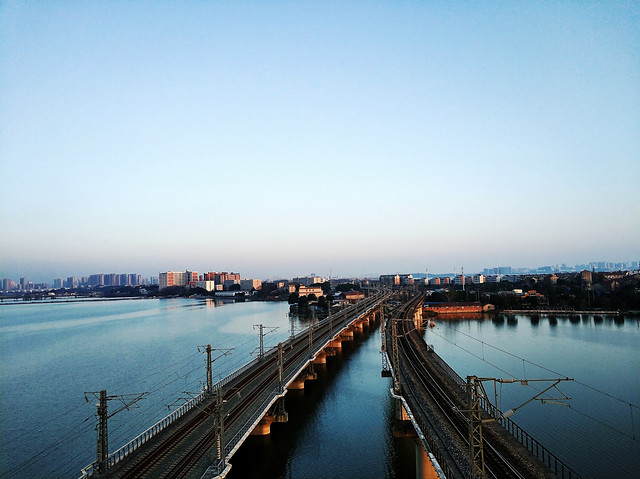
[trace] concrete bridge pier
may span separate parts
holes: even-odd
[[[340,338],[343,342],[346,341],[353,341],[354,339],[354,335],[353,330],[349,329],[347,329],[340,333]]]
[[[263,416],[261,420],[251,433],[250,436],[264,436],[270,434],[271,425],[275,420],[275,416],[268,413]]]
[[[396,418],[395,424],[393,429],[393,433],[394,437],[417,437],[416,433],[410,418],[402,402],[399,399],[395,400],[396,408]]]
[[[300,390],[304,389],[304,384],[306,380],[313,380],[317,379],[317,373],[313,371],[312,367],[310,367],[301,372],[287,387],[288,390]]]
[[[437,472],[429,455],[426,451],[424,447],[418,442],[416,442],[416,479],[440,479],[441,476]]]
[[[283,423],[288,422],[288,414],[285,409],[284,397],[279,397],[273,408],[266,413],[250,434],[253,436],[262,436],[269,435],[271,431],[271,425],[274,423]]]
[[[313,361],[313,364],[326,364],[326,359],[328,355],[328,354],[325,347],[325,350],[320,351],[315,357]]]

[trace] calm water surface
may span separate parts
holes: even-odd
[[[265,337],[265,346],[272,346],[289,335],[288,305],[284,303],[240,303],[223,305],[210,301],[183,299],[0,305],[0,449],[1,453],[0,470],[2,477],[77,477],[81,468],[95,459],[95,397],[88,395],[86,402],[84,392],[105,389],[109,395],[150,392],[137,408],[119,413],[109,420],[109,450],[114,450],[167,414],[178,404],[199,391],[205,378],[205,355],[197,350],[199,345],[211,344],[213,348],[234,348],[232,354],[214,361],[214,380],[223,377],[252,359],[259,342],[258,332],[252,327],[258,323],[280,328]],[[115,411],[121,404],[111,400],[108,411]]]
[[[533,401],[518,409],[511,418],[561,459],[584,477],[637,478],[640,467],[640,328],[638,318],[589,317],[540,317],[518,316],[479,320],[436,321],[436,327],[425,332],[426,342],[434,345],[436,351],[460,376],[475,375],[481,377],[539,379],[566,377],[576,380],[560,383],[547,397],[562,398],[564,394],[572,399],[564,406]],[[531,383],[528,387],[517,384],[498,385],[498,405],[503,412],[520,405],[552,383]],[[494,392],[493,381],[484,384],[490,394]]]
[[[214,375],[219,379],[254,358],[259,342],[255,324],[280,327],[265,337],[266,348],[289,336],[288,304],[278,303],[242,303],[219,306],[209,301],[177,299],[161,300],[0,306],[0,477],[77,477],[80,468],[92,461],[95,454],[95,397],[85,402],[84,392],[106,389],[109,395],[149,392],[138,408],[121,412],[109,420],[110,447],[111,451],[162,417],[185,398],[199,391],[205,378],[205,357],[196,346],[210,344],[215,348],[235,348],[231,354],[214,361]],[[589,317],[533,320],[521,315],[512,319],[442,321],[425,333],[426,340],[463,377],[470,374],[492,377],[542,378],[568,376],[583,383],[562,383],[560,389],[572,398],[568,407],[533,402],[519,409],[512,418],[585,477],[634,477],[640,468],[639,425],[640,381],[640,329],[637,319],[612,320]],[[389,396],[390,379],[380,378],[379,332],[375,331],[345,349],[325,366],[317,366],[318,380],[308,382],[305,391],[292,391],[286,398],[290,423],[274,425],[271,437],[251,438],[232,459],[234,477],[322,478],[327,477],[416,477],[415,440],[393,438],[393,404]],[[504,411],[520,404],[537,392],[514,384],[500,387],[499,405]],[[119,407],[115,401],[109,404],[110,412]]]

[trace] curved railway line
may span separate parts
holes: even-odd
[[[387,351],[392,351],[392,347],[397,347],[398,372],[401,394],[405,397],[418,421],[432,449],[447,477],[470,477],[470,466],[468,457],[469,445],[469,420],[465,411],[468,406],[459,386],[452,384],[432,360],[430,356],[432,352],[423,340],[422,333],[416,328],[413,319],[414,310],[421,305],[424,296],[420,295],[400,307],[387,334]],[[483,428],[484,457],[486,478],[513,478],[520,479],[557,477],[503,429],[493,424],[485,424]],[[396,340],[393,339],[394,327]]]

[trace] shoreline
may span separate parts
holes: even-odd
[[[25,301],[18,299],[5,300],[5,299],[0,300],[0,306],[5,305],[39,304],[55,304],[68,303],[91,302],[138,300],[159,299],[156,297],[127,297],[99,298],[83,297],[81,298],[54,299],[28,300]]]

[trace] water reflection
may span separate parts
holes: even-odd
[[[496,315],[492,320],[492,323],[497,327],[502,327],[504,324],[505,319],[504,316],[499,314],[500,315]]]
[[[509,316],[507,319],[507,324],[509,327],[513,327],[517,326],[518,321],[516,317],[514,316]]]
[[[316,365],[317,380],[305,382],[305,390],[287,392],[285,400],[289,423],[272,425],[272,434],[266,437],[249,437],[230,461],[233,466],[229,478],[247,478],[334,477],[339,478],[382,477],[416,477],[416,456],[415,439],[408,437],[394,437],[395,404],[389,393],[390,379],[380,377],[381,361],[379,351],[380,333],[368,327],[363,334],[356,334],[356,342],[344,342],[336,357],[330,357],[325,365]]]

